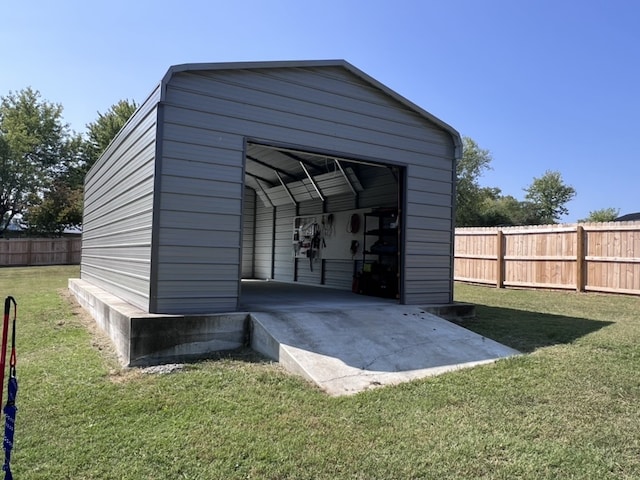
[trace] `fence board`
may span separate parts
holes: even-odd
[[[80,264],[82,242],[81,238],[75,237],[65,237],[63,238],[45,239],[37,238],[15,239],[0,239],[0,266],[33,266],[56,265],[67,265]]]
[[[458,281],[492,284],[498,287],[507,286],[565,289],[622,293],[640,295],[640,222],[620,222],[496,228],[457,228],[455,234],[455,260],[454,279]]]

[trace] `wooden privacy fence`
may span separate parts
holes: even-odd
[[[454,279],[458,281],[493,284],[500,288],[507,286],[519,287],[573,289],[580,291],[597,291],[640,295],[640,222],[611,222],[605,223],[553,225],[522,227],[486,228],[457,228],[455,232],[455,258]]]
[[[62,238],[47,239],[37,238],[13,239],[0,239],[0,266],[25,266],[79,264],[81,259],[81,248],[82,242],[80,237],[66,237]]]

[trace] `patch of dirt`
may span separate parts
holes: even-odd
[[[131,368],[121,367],[123,368],[111,370],[108,375],[108,379],[115,384],[124,384],[132,381],[138,380],[144,375],[139,368]]]
[[[66,321],[57,322],[57,326],[62,328],[71,325],[76,324],[84,328],[89,332],[91,340],[91,345],[94,349],[98,350],[104,359],[109,369],[108,378],[112,383],[121,384],[140,379],[146,374],[167,374],[182,370],[186,366],[183,364],[173,364],[159,365],[145,368],[125,367],[122,366],[116,350],[110,338],[100,327],[92,317],[77,301],[68,289],[64,288],[58,290],[59,295],[70,305],[73,318]]]
[[[120,375],[120,371],[124,374],[129,369],[122,367],[116,350],[108,335],[103,331],[87,311],[77,302],[75,298],[67,288],[57,290],[59,294],[70,305],[73,318],[72,322],[59,321],[57,325],[63,327],[74,321],[86,329],[90,335],[92,347],[99,351],[110,369],[109,375],[111,378],[113,374]]]
[[[116,384],[121,384],[142,379],[146,375],[160,375],[177,373],[186,369],[188,364],[176,363],[143,367],[124,367],[110,338],[96,322],[93,318],[77,301],[67,288],[58,289],[58,294],[68,303],[71,309],[72,317],[59,321],[55,326],[59,328],[80,327],[86,329],[90,335],[91,346],[100,352],[108,370],[107,379]],[[201,361],[211,360],[216,361],[240,361],[244,368],[245,364],[268,365],[274,368],[286,370],[278,364],[247,347],[229,351],[213,352],[206,358],[202,358]]]

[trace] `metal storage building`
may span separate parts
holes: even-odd
[[[161,314],[200,314],[235,311],[240,303],[242,278],[269,279],[352,290],[354,276],[367,269],[363,250],[371,250],[360,223],[388,215],[391,221],[371,230],[397,229],[397,283],[393,291],[399,303],[421,305],[453,302],[453,226],[456,159],[461,155],[460,135],[451,127],[346,62],[336,61],[189,64],[172,67],[128,122],[86,176],[81,278],[146,312]],[[312,224],[315,245],[304,245],[297,235]]]

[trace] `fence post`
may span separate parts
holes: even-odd
[[[27,251],[26,262],[26,266],[31,266],[32,264],[32,257],[33,241],[32,237],[27,240]]]
[[[576,291],[581,292],[585,291],[585,240],[584,229],[581,225],[577,225],[576,230]]]
[[[72,244],[71,240],[73,240],[69,237],[68,236],[65,240],[66,255],[65,264],[69,265],[71,264],[72,252]]]
[[[496,250],[497,255],[496,276],[496,288],[504,288],[505,265],[504,256],[505,245],[504,244],[504,235],[502,230],[498,230],[497,233],[496,243],[497,241]]]

